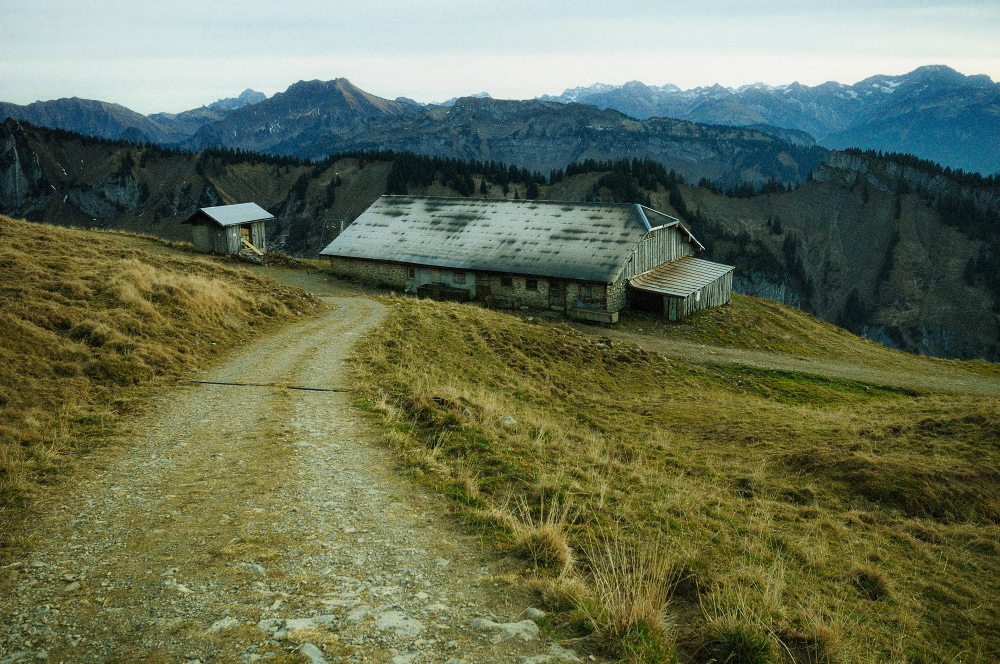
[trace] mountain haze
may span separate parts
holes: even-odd
[[[744,180],[759,183],[773,177],[785,182],[801,181],[817,162],[813,155],[786,149],[778,160],[782,168],[743,154],[764,144],[761,138],[735,132],[734,126],[801,148],[855,148],[910,153],[955,168],[989,174],[1000,170],[1000,86],[985,76],[965,76],[945,66],[925,66],[901,76],[874,76],[853,85],[830,82],[818,86],[754,84],[733,89],[717,85],[684,91],[674,85],[648,86],[636,81],[617,86],[603,84],[567,90],[561,95],[528,101],[496,100],[483,93],[438,104],[421,104],[405,98],[384,99],[361,90],[345,79],[301,81],[269,99],[249,89],[239,96],[180,113],[137,114],[120,105],[91,100],[65,99],[22,106],[0,103],[0,120],[8,117],[100,137],[174,145],[195,150],[222,147],[315,159],[348,149],[391,149],[461,159],[498,160],[543,172],[580,159],[653,158],[696,180],[705,177],[736,185]]]
[[[410,117],[419,113],[421,109],[410,104],[383,99],[365,92],[354,86],[345,78],[330,81],[301,81],[269,99],[238,109],[221,120],[201,128],[188,143],[197,150],[209,147],[230,147],[279,154],[301,154],[318,141],[349,142],[372,125],[381,125],[399,117]]]
[[[0,121],[10,118],[27,122],[37,126],[54,128],[112,140],[129,140],[135,142],[153,142],[169,145],[185,143],[204,125],[218,122],[234,110],[257,103],[266,98],[262,93],[247,89],[239,97],[222,99],[207,106],[179,113],[161,113],[145,116],[118,104],[78,98],[67,98],[22,105],[0,102]]]

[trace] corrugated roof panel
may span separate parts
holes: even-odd
[[[238,204],[200,208],[199,212],[206,215],[221,226],[228,226],[273,219],[273,215],[254,203]]]
[[[652,270],[639,275],[629,280],[629,285],[640,290],[659,293],[676,297],[687,297],[734,269],[734,267],[687,256],[659,266]]]
[[[430,265],[438,267],[524,274],[595,281],[612,282],[633,248],[648,232],[636,205],[485,199],[430,198],[402,196],[383,196],[340,234],[320,255]],[[403,241],[387,242],[387,237],[394,237]]]

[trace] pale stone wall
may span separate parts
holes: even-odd
[[[617,312],[626,308],[627,302],[627,282],[623,280],[607,286],[607,310]]]
[[[384,285],[390,287],[402,289],[406,287],[406,268],[402,265],[363,260],[349,259],[338,257],[330,257],[331,271],[335,275],[352,277],[362,281]]]
[[[550,309],[550,288],[552,280],[542,277],[461,271],[334,257],[330,257],[332,273],[415,293],[418,286],[430,283],[442,283],[469,290],[473,298],[487,301],[494,306],[515,308]],[[609,284],[593,282],[580,282],[564,280],[565,309],[594,312],[617,312],[624,308],[626,303],[625,283]],[[477,285],[489,287],[489,294],[477,293]],[[591,294],[581,293],[581,286],[589,287]]]
[[[415,266],[408,266],[404,268],[406,281],[406,292],[416,293],[418,287],[427,284],[445,284],[457,288],[469,291],[471,299],[476,297],[476,273],[463,270],[454,270]]]
[[[549,280],[543,278],[514,275],[510,275],[511,287],[503,286],[503,275],[491,275],[491,292],[513,298],[518,306],[526,306],[530,308],[543,309],[549,307]],[[533,280],[534,289],[529,289],[529,280]]]

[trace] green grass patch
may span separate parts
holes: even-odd
[[[859,347],[878,347],[871,342],[856,336],[843,329],[824,323],[813,315],[770,300],[733,293],[731,305],[701,311],[681,321],[673,322],[667,321],[661,316],[639,312],[625,312],[621,320],[621,330],[670,337],[712,345],[776,352],[807,357],[847,357]]]

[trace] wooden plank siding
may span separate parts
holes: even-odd
[[[250,241],[259,251],[266,252],[265,222],[263,220],[252,222],[251,226]]]
[[[623,269],[616,281],[626,280],[684,256],[694,256],[695,248],[675,225],[651,230],[636,246],[627,260]]]
[[[670,304],[671,299],[676,300],[676,307],[677,319],[681,319],[701,310],[724,305],[731,302],[732,283],[733,272],[729,271],[717,279],[704,286],[686,298],[675,298],[671,296],[664,295],[664,313],[669,317],[671,311]]]

